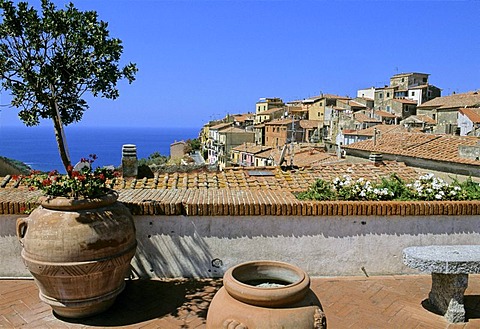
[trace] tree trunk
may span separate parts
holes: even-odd
[[[70,174],[68,169],[71,165],[71,163],[69,155],[65,137],[63,129],[63,126],[56,101],[52,101],[54,108],[52,111],[52,117],[57,144],[62,162],[67,173]]]

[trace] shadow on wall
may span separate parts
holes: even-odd
[[[382,269],[377,266],[383,262],[390,262],[388,273],[402,273],[401,250],[405,246],[426,243],[464,243],[471,244],[480,234],[478,220],[475,216],[413,217],[323,217],[266,217],[164,216],[135,216],[138,243],[137,252],[132,262],[135,275],[141,278],[160,277],[193,277],[197,278],[214,277],[222,277],[226,270],[239,262],[257,259],[274,259],[299,265],[308,272],[319,274],[318,269],[332,261],[350,274],[361,274],[360,269],[364,267],[375,273],[380,273]],[[323,273],[331,274],[335,271],[334,267]],[[299,258],[305,251],[309,254]]]
[[[222,261],[212,256],[210,249],[197,229],[193,221],[180,220],[176,221],[155,219],[151,217],[136,220],[137,232],[137,253],[132,262],[135,275],[141,278],[148,278],[153,276],[160,277],[193,277],[197,278],[208,277],[222,277],[224,273],[223,265]]]

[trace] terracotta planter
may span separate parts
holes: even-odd
[[[123,290],[125,285],[124,278],[128,274],[130,262],[136,251],[136,240],[133,219],[128,209],[117,201],[117,195],[112,193],[99,198],[78,200],[56,197],[43,197],[40,201],[41,205],[32,212],[28,218],[17,219],[17,235],[23,247],[22,258],[38,285],[40,298],[51,306],[55,312],[61,316],[74,318],[85,317],[102,312],[112,305],[117,295]]]
[[[271,261],[254,261],[240,264],[228,270],[223,277],[224,285],[215,295],[208,310],[206,328],[211,329],[215,328],[244,329],[280,328],[289,329],[307,328],[312,329],[326,328],[326,320],[318,299],[310,288],[310,278],[304,271],[297,267],[287,263]]]

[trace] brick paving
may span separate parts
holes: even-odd
[[[39,300],[37,288],[32,280],[6,280],[0,280],[0,328],[166,328],[205,328],[205,321],[209,304],[215,293],[221,286],[221,280],[137,280],[129,281],[125,290],[117,299],[113,307],[105,313],[87,319],[73,320],[57,318],[48,306]],[[471,275],[465,299],[467,322],[459,324],[450,324],[432,310],[426,301],[431,282],[430,275],[411,275],[407,276],[345,277],[312,278],[311,288],[316,293],[320,300],[327,318],[328,329],[356,328],[382,329],[386,328],[419,329],[434,328],[463,329],[480,328],[480,275]]]

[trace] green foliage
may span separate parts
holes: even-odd
[[[392,192],[395,199],[398,200],[413,200],[413,195],[412,191],[408,188],[406,184],[397,174],[393,173],[389,178],[382,178],[378,188],[386,189]]]
[[[330,183],[321,179],[317,179],[311,186],[307,191],[301,192],[297,194],[297,198],[301,200],[320,200],[324,201],[336,199],[336,195],[334,192]]]
[[[189,147],[191,149],[187,152],[185,153],[190,153],[191,151],[200,150],[201,146],[201,143],[199,139],[197,138],[193,138],[195,139],[187,139],[186,143]]]
[[[158,152],[154,152],[146,158],[139,159],[138,161],[138,165],[139,167],[143,165],[149,166],[150,165],[163,165],[167,163],[170,157],[162,155]]]
[[[93,11],[80,12],[71,3],[63,10],[57,10],[50,0],[42,0],[41,15],[26,2],[19,2],[16,7],[12,1],[0,0],[3,21],[0,25],[0,76],[3,88],[11,91],[13,97],[11,105],[21,109],[18,116],[28,126],[38,125],[40,118],[52,118],[55,104],[60,112],[61,122],[66,125],[80,120],[88,106],[83,96],[87,90],[94,95],[114,99],[120,96],[115,84],[124,77],[130,82],[134,81],[134,76],[137,70],[135,64],[131,63],[122,68],[117,64],[124,49],[119,39],[109,37],[108,24],[98,20],[97,13]]]
[[[59,196],[75,198],[91,198],[104,195],[110,190],[119,174],[111,169],[98,167],[93,171],[92,164],[97,157],[91,154],[89,159],[81,159],[81,162],[87,164],[79,171],[74,171],[71,165],[68,169],[68,175],[60,175],[57,170],[49,173],[42,173],[34,170],[30,175],[24,178],[27,185],[32,189],[38,189],[42,191],[47,195],[52,196]],[[106,183],[110,180],[110,184]]]
[[[469,177],[469,178],[462,182],[461,183],[456,180],[453,182],[457,185],[465,192],[465,198],[468,200],[479,200],[480,198],[480,184],[473,181],[471,177]]]
[[[16,5],[11,0],[0,0],[0,90],[9,90],[12,97],[11,106],[19,109],[19,117],[26,126],[34,126],[39,124],[41,119],[52,119],[61,159],[66,169],[71,164],[62,132],[62,125],[67,125],[81,120],[88,106],[83,96],[88,92],[96,97],[101,96],[112,100],[120,95],[116,86],[119,80],[126,78],[130,84],[134,79],[137,68],[132,62],[121,68],[119,62],[123,49],[120,39],[109,37],[108,24],[99,20],[96,11],[78,11],[71,2],[62,10],[58,10],[51,0],[41,0],[41,13],[22,0]]]
[[[331,183],[320,179],[315,182],[308,190],[297,194],[297,198],[301,200],[353,200],[357,201],[364,200],[376,201],[383,200],[396,200],[400,201],[409,200],[421,200],[425,201],[442,200],[475,200],[480,199],[480,184],[473,182],[471,178],[460,184],[457,180],[449,184],[432,174],[428,174],[421,176],[416,180],[410,183],[407,183],[400,179],[396,174],[392,174],[389,178],[384,178],[379,182],[371,182],[362,178],[354,180],[349,176],[345,175],[341,178],[337,177]]]

